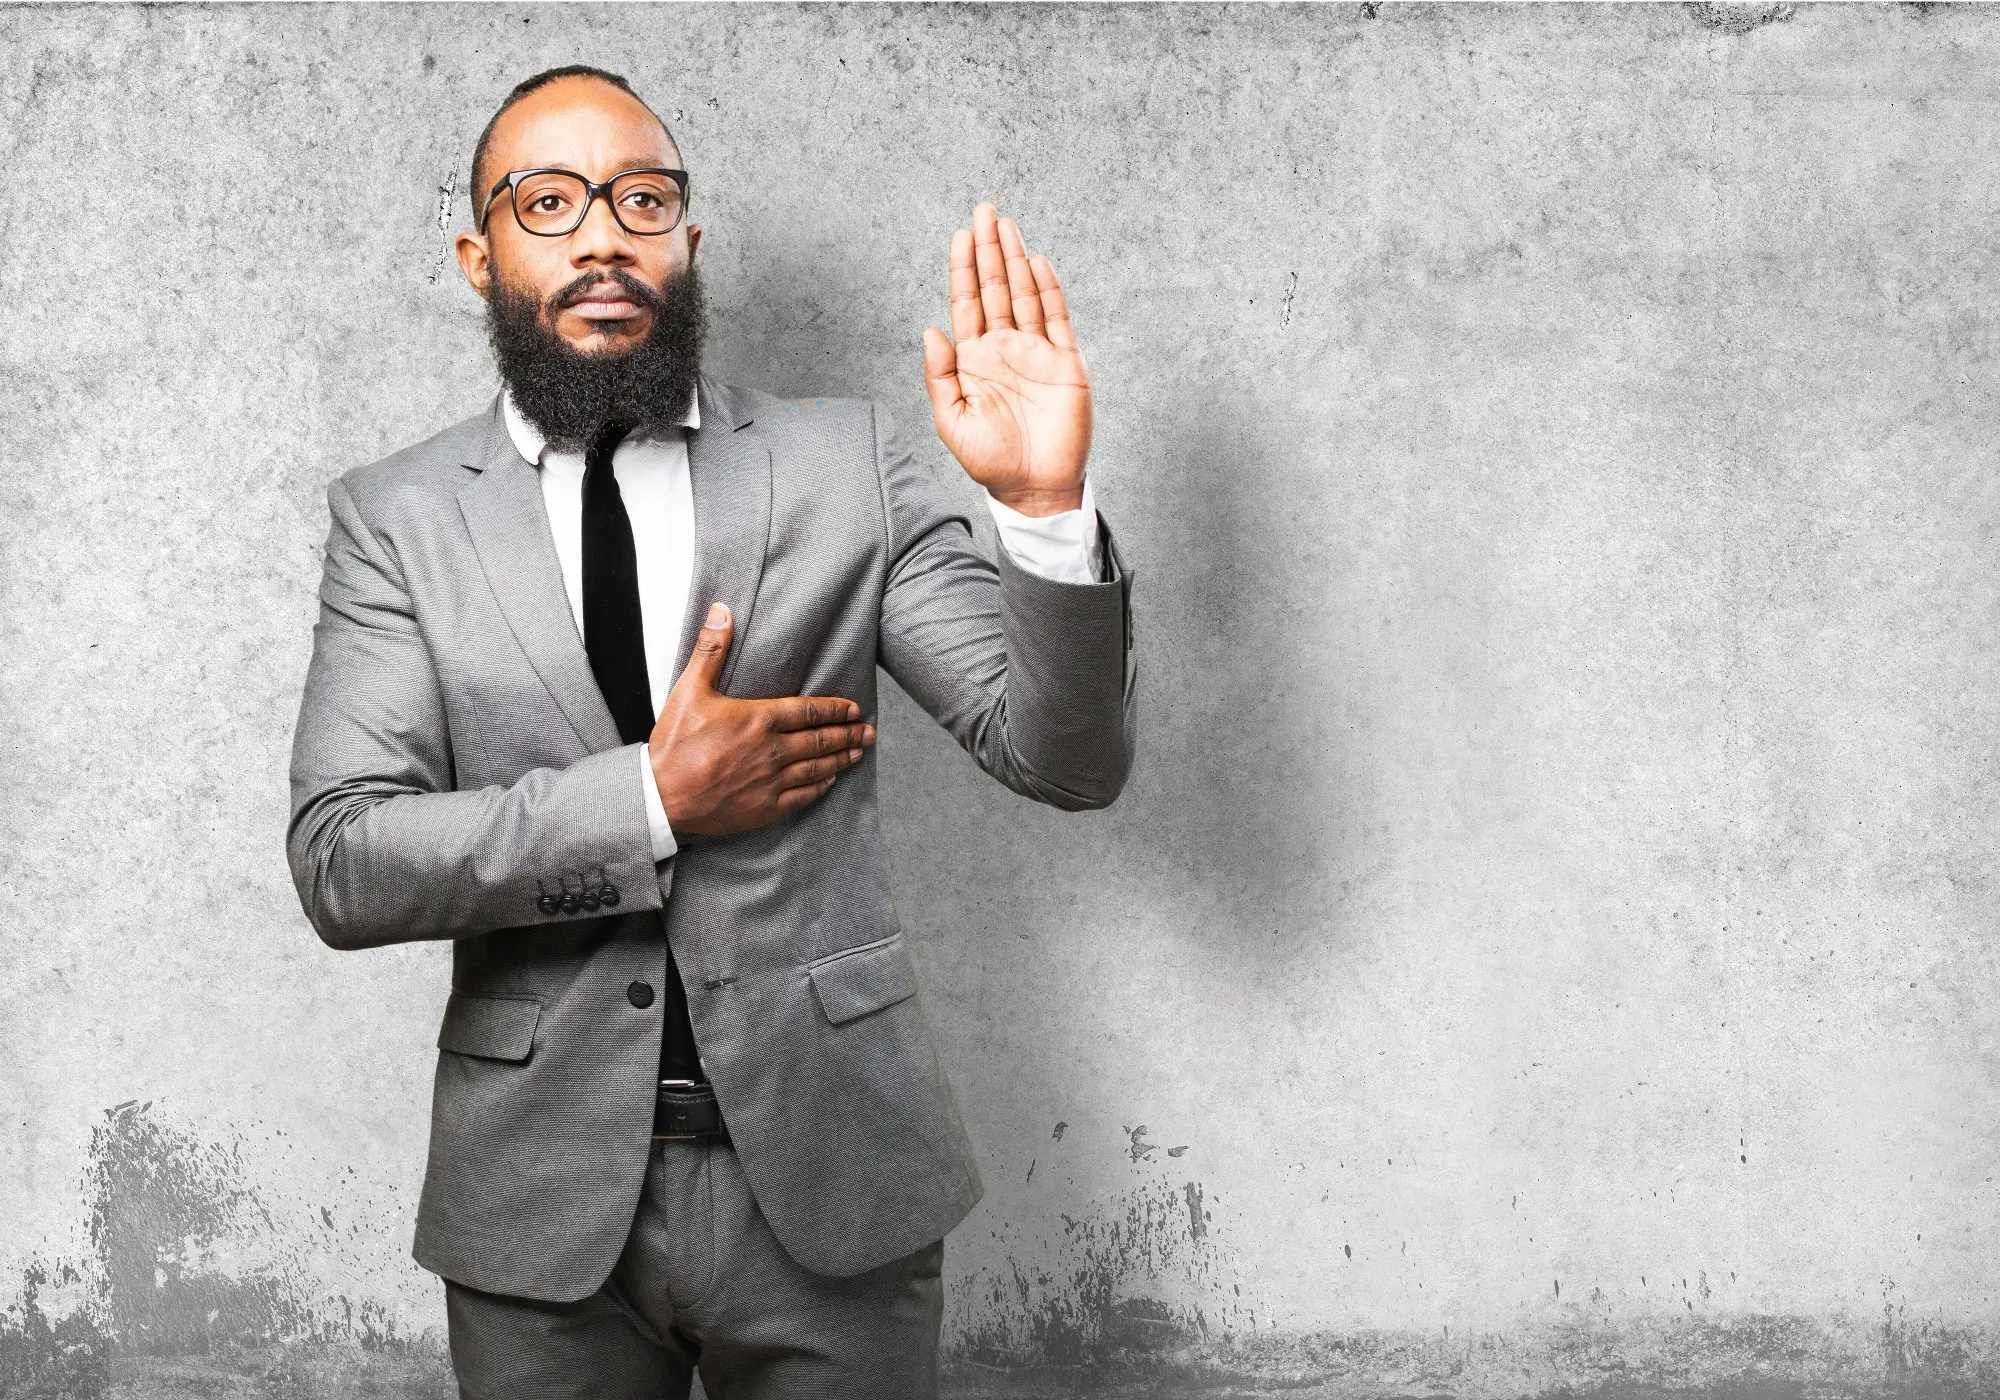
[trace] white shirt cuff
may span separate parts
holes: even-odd
[[[988,503],[1001,543],[1012,559],[1023,569],[1055,582],[1090,584],[1101,581],[1101,544],[1091,485],[1086,476],[1081,508],[1040,517],[1023,515],[988,495]]]
[[[649,744],[639,743],[636,748],[641,769],[641,778],[644,794],[654,862],[662,861],[674,855],[678,848],[669,824],[650,759]]]

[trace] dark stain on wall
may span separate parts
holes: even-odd
[[[234,1279],[219,1269],[216,1254],[228,1241],[273,1230],[273,1223],[243,1179],[238,1148],[205,1141],[152,1115],[149,1104],[127,1103],[111,1110],[93,1133],[90,1151],[89,1231],[99,1277],[105,1326],[120,1352],[145,1355],[180,1355],[203,1352],[219,1342],[255,1344],[318,1330],[310,1305],[287,1276],[256,1272]]]
[[[1187,1395],[1312,1396],[1358,1400],[1410,1396],[1565,1400],[1969,1400],[2000,1395],[2000,1334],[1911,1315],[1888,1284],[1879,1318],[1818,1320],[1786,1316],[1617,1320],[1584,1304],[1552,1305],[1539,1322],[1503,1334],[1272,1331],[1243,1297],[1203,1184],[1158,1176],[1045,1241],[1022,1240],[1004,1265],[956,1284],[947,1331],[947,1395],[972,1400],[1091,1395],[1116,1400]],[[0,1314],[0,1396],[8,1400],[145,1400],[256,1395],[303,1400],[447,1400],[456,1390],[436,1337],[402,1338],[379,1309],[317,1294],[297,1243],[273,1238],[280,1227],[244,1174],[240,1145],[207,1140],[140,1102],[112,1108],[93,1132],[83,1187],[89,1249],[82,1258],[38,1261],[22,1273],[14,1303]]]
[[[1627,1324],[1571,1317],[1506,1335],[1354,1331],[1230,1336],[1158,1352],[1107,1347],[1085,1366],[954,1357],[945,1394],[972,1400],[1083,1396],[1122,1400],[1168,1396],[1320,1397],[1324,1400],[1472,1399],[1485,1400],[1991,1400],[2000,1390],[1991,1335],[1929,1331],[1940,1340],[1920,1359],[1898,1358],[1905,1339],[1889,1340],[1868,1323],[1825,1323],[1794,1317],[1749,1317],[1727,1319],[1675,1318]]]
[[[955,1290],[946,1349],[975,1368],[1048,1363],[1084,1367],[1111,1355],[1156,1354],[1199,1345],[1255,1323],[1236,1291],[1229,1261],[1209,1237],[1210,1220],[1200,1183],[1161,1180],[1125,1193],[1101,1218],[1063,1218],[1062,1237],[1025,1250],[1037,1263],[1010,1256],[1002,1267],[962,1280]],[[1143,1129],[1127,1131],[1136,1146]]]
[[[1066,1217],[1057,1240],[1007,1239],[1006,1263],[956,1284],[946,1324],[947,1395],[972,1400],[1091,1396],[1114,1400],[1193,1395],[1381,1400],[1421,1395],[1440,1400],[1969,1400],[2000,1397],[2000,1332],[1984,1327],[1955,1327],[1912,1316],[1887,1281],[1880,1318],[1701,1314],[1689,1300],[1687,1315],[1615,1316],[1595,1289],[1561,1289],[1534,1321],[1504,1332],[1275,1331],[1242,1295],[1234,1251],[1219,1236],[1203,1185],[1161,1177],[1118,1198],[1111,1209],[1086,1220]]]
[[[150,1103],[129,1102],[108,1110],[92,1134],[83,1186],[89,1250],[84,1258],[37,1261],[24,1271],[15,1302],[0,1317],[0,1396],[8,1400],[120,1400],[170,1391],[177,1395],[446,1395],[443,1354],[431,1338],[401,1338],[379,1305],[318,1296],[259,1196],[245,1181],[239,1142],[212,1142],[156,1113]],[[82,1300],[53,1318],[44,1298],[54,1289]],[[357,1377],[402,1378],[385,1389]],[[263,1261],[236,1268],[242,1256]]]
[[[0,1314],[0,1395],[13,1400],[95,1400],[106,1393],[110,1377],[110,1344],[95,1318],[80,1310],[53,1322],[42,1310],[41,1295],[49,1285],[66,1286],[81,1282],[71,1265],[33,1265],[24,1272],[17,1301]]]

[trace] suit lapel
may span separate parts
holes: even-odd
[[[769,450],[744,430],[753,421],[736,393],[703,375],[700,384],[700,428],[689,434],[688,444],[694,519],[695,552],[688,602],[674,668],[676,678],[684,668],[711,602],[720,601],[730,606],[736,625],[720,688],[728,690],[748,641],[754,604],[768,542],[772,502],[772,476]]]
[[[480,474],[459,491],[459,505],[492,592],[534,670],[554,698],[589,753],[617,747],[622,741],[598,687],[568,602],[536,467],[521,458],[508,433],[496,398],[483,449],[465,464]]]
[[[521,458],[509,435],[496,397],[482,445],[464,465],[479,474],[458,493],[460,508],[492,592],[528,660],[589,753],[617,747],[621,740],[597,684],[568,603],[536,467]],[[688,434],[694,549],[689,595],[672,674],[684,669],[710,602],[721,600],[734,612],[735,632],[721,684],[727,690],[746,644],[769,535],[771,508],[771,465],[768,449],[741,431],[753,421],[733,391],[704,375],[699,387],[702,427]]]

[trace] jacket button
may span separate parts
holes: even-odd
[[[620,901],[620,892],[615,885],[607,883],[598,890],[598,897],[602,906],[606,908],[616,907]]]
[[[580,901],[583,909],[587,912],[596,912],[601,904],[598,894],[594,891],[587,889],[580,895]]]
[[[578,912],[581,907],[579,896],[573,892],[568,892],[562,897],[560,907],[563,913],[572,914]]]
[[[650,1006],[654,1000],[654,992],[651,986],[643,981],[634,981],[627,987],[627,998],[634,1007],[642,1009]]]
[[[556,895],[544,893],[536,901],[537,907],[543,914],[552,916],[559,911],[561,904],[560,900]]]

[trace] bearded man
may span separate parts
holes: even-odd
[[[474,228],[455,245],[463,275],[484,299],[504,389],[488,410],[332,483],[320,613],[294,744],[288,858],[308,920],[337,949],[451,939],[454,975],[439,1034],[430,1146],[413,1253],[444,1280],[452,1359],[463,1395],[484,1400],[688,1396],[695,1373],[716,1400],[936,1395],[942,1239],[980,1197],[975,1160],[939,1062],[887,884],[871,757],[879,665],[992,775],[1020,794],[1070,810],[1105,806],[1120,792],[1134,754],[1129,574],[1090,500],[1090,386],[1054,270],[986,203],[950,240],[951,336],[924,332],[923,367],[939,437],[989,497],[1002,547],[990,562],[868,401],[777,398],[700,374],[703,314],[684,162],[664,123],[615,75],[575,66],[535,75],[510,93],[474,150]]]

